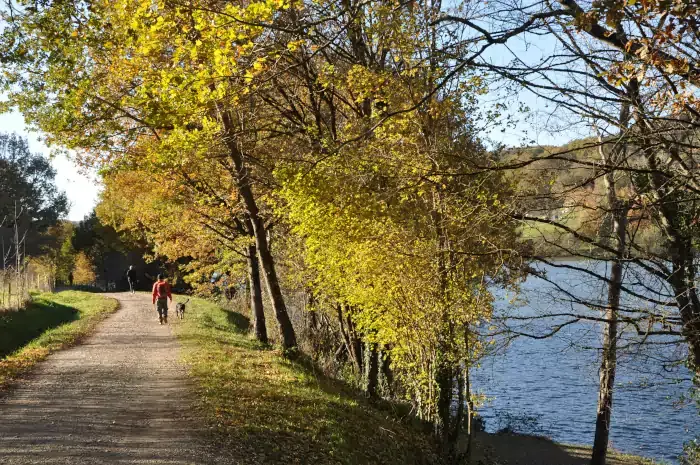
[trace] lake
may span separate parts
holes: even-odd
[[[486,357],[473,373],[474,390],[492,399],[478,411],[486,422],[487,431],[492,432],[507,427],[519,432],[543,435],[561,443],[592,444],[596,411],[600,354],[601,328],[593,321],[566,326],[554,337],[546,339],[517,338],[500,354]],[[620,352],[613,403],[611,446],[618,451],[640,455],[675,464],[684,444],[700,433],[700,417],[694,403],[681,401],[692,387],[690,372],[683,366],[667,367],[663,360],[684,358],[686,347],[673,344],[668,336],[653,340],[657,344],[641,344],[637,332],[627,329],[619,342],[626,347]],[[573,302],[547,281],[531,275],[522,286],[518,303],[508,302],[510,296],[498,291],[496,314],[510,317],[539,315],[556,312],[586,312],[590,315],[600,315]],[[565,288],[574,298],[583,297],[604,302],[605,289],[601,282],[581,272],[540,265],[539,269],[547,272],[548,279]],[[666,296],[670,294],[662,282],[650,279],[637,269],[628,268],[625,275],[626,285],[644,295]],[[519,321],[514,322],[524,332],[541,334],[551,327],[552,320],[538,320],[523,327]],[[627,296],[622,303],[630,309],[649,304]],[[600,273],[606,273],[605,262],[584,265]]]

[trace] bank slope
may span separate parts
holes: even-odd
[[[184,322],[170,321],[183,346],[184,357],[196,382],[198,409],[226,454],[231,454],[239,464],[288,464],[292,463],[335,464],[409,464],[440,463],[434,453],[428,436],[396,420],[389,412],[376,409],[337,383],[315,375],[302,365],[284,360],[277,352],[259,344],[248,336],[248,320],[239,313],[226,310],[202,299],[191,299]]]

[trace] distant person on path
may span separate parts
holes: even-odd
[[[159,320],[161,324],[167,323],[168,299],[172,302],[171,288],[168,282],[164,280],[162,275],[158,273],[157,280],[153,285],[152,298],[153,304],[155,305],[159,315]]]
[[[135,288],[136,280],[136,272],[133,268],[133,265],[130,265],[126,275],[129,285],[131,294],[135,293],[134,286]]]
[[[72,287],[73,285],[73,281],[74,279],[72,271],[71,273],[70,271],[68,276],[69,286]]]

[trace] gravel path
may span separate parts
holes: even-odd
[[[184,368],[179,362],[179,346],[168,325],[159,325],[148,295],[112,294],[121,303],[120,309],[100,325],[95,334],[78,346],[52,355],[35,370],[31,376],[0,401],[0,465],[28,464],[207,464],[220,461],[211,456],[192,415],[190,391]]]

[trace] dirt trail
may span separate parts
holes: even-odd
[[[99,326],[95,334],[78,346],[52,355],[33,372],[31,376],[0,401],[0,464],[206,464],[218,462],[204,443],[191,409],[191,397],[184,368],[179,361],[179,346],[169,326],[160,326],[147,295],[113,294],[120,302],[121,308]]]

